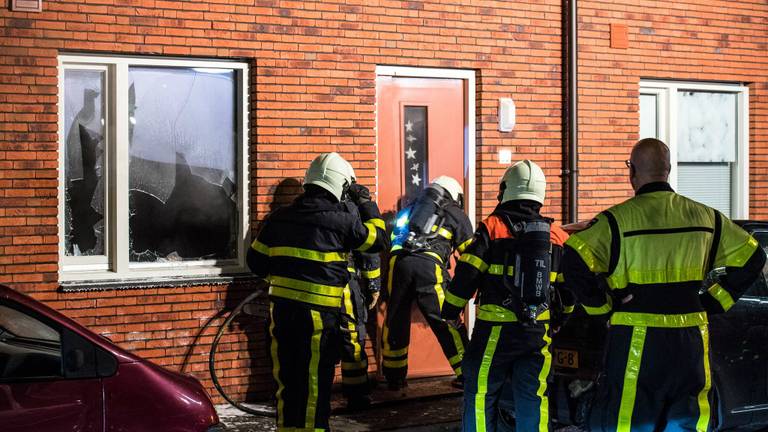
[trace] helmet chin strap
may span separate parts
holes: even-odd
[[[345,180],[343,185],[342,186],[342,191],[340,199],[341,202],[345,201],[349,201],[350,199],[348,192],[351,185],[349,181]],[[356,183],[356,182],[353,178],[352,180],[352,184]]]

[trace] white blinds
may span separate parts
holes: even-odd
[[[732,176],[730,163],[678,163],[677,192],[687,197],[719,210],[727,217],[731,218],[731,182]]]

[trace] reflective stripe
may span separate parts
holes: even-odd
[[[504,274],[503,269],[504,266],[501,264],[492,264],[488,265],[487,273],[489,274],[496,275],[502,275]],[[513,276],[514,274],[514,267],[512,266],[508,266],[507,271],[507,275],[509,276]]]
[[[353,357],[357,362],[361,357],[362,349],[358,341],[358,334],[355,323],[352,319],[347,321],[347,329],[350,331],[349,336],[349,342],[353,348]],[[348,285],[343,289],[344,295],[343,297],[344,301],[344,306],[346,313],[355,319],[355,312],[351,298],[351,291]]]
[[[439,309],[442,310],[442,306],[445,298],[444,291],[442,285],[443,281],[443,277],[440,265],[435,265],[435,278],[436,282],[434,286],[435,292],[438,299]]]
[[[438,262],[442,263],[443,261],[439,254],[436,253],[431,251],[427,251],[423,254],[431,256],[437,259],[438,261]]]
[[[706,312],[697,312],[685,314],[659,314],[628,312],[616,312],[611,317],[610,321],[612,325],[642,326],[649,327],[673,328],[694,327],[709,323]]]
[[[363,225],[367,228],[368,232],[367,238],[361,245],[356,248],[356,250],[361,251],[365,251],[369,249],[375,243],[377,236],[377,229],[373,222],[365,222]]]
[[[285,387],[279,376],[280,370],[280,364],[278,356],[278,343],[274,333],[275,322],[274,317],[274,305],[271,301],[269,306],[270,318],[270,323],[269,330],[271,338],[270,351],[272,363],[272,371],[273,377],[278,384],[278,388],[276,392],[277,406],[277,426],[282,427],[284,423],[284,402],[282,395]]]
[[[450,365],[455,365],[460,363],[462,359],[462,355],[461,354],[457,354],[448,359]]]
[[[735,251],[730,254],[726,259],[724,266],[742,267],[753,254],[759,245],[757,241],[754,237],[750,236],[748,240],[740,247]]]
[[[298,291],[287,288],[280,287],[272,285],[269,289],[269,295],[273,296],[321,306],[338,308],[341,304],[341,297],[334,297],[324,296],[302,291]]]
[[[597,260],[588,244],[582,240],[576,235],[572,235],[567,239],[565,244],[574,249],[588,267],[591,272],[598,273],[598,264]]]
[[[637,389],[637,382],[639,374],[644,344],[647,328],[642,326],[636,326],[633,330],[625,371],[617,427],[617,432],[631,432],[631,424]]]
[[[728,311],[735,303],[730,293],[721,286],[716,283],[708,289],[708,293],[717,300],[720,304],[724,311]]]
[[[407,354],[408,352],[408,347],[407,347],[400,349],[396,350],[384,349],[383,351],[383,355],[387,357],[399,357]]]
[[[556,272],[550,272],[550,282],[553,283],[557,281],[558,273]]]
[[[701,281],[705,276],[704,270],[700,266],[691,268],[673,268],[657,270],[630,270],[623,274],[616,274],[607,279],[612,289],[621,289],[626,287],[628,283],[641,284],[650,284],[673,283],[696,281]]]
[[[449,359],[449,362],[453,368],[461,365],[461,361],[463,357],[465,351],[463,341],[460,334],[457,329],[449,325],[448,328],[450,334],[451,334],[457,354]],[[458,356],[458,363],[455,363],[451,360],[456,358]],[[462,372],[458,372],[457,375],[458,375]]]
[[[352,274],[356,274],[356,269],[353,267],[347,267],[348,272]]]
[[[551,339],[548,334],[549,326],[545,323],[545,332],[543,338],[545,345],[541,350],[544,359],[543,361],[542,368],[538,376],[539,386],[536,393],[540,400],[540,407],[539,432],[548,432],[549,416],[548,410],[549,406],[548,396],[546,395],[547,385],[547,379],[550,371],[552,358],[549,349]]]
[[[347,254],[335,252],[324,252],[294,247],[272,247],[268,248],[268,253],[270,257],[274,257],[278,256],[287,257],[298,258],[312,261],[323,262],[346,262],[348,258]]]
[[[269,247],[262,243],[257,239],[252,242],[251,247],[254,251],[258,252],[265,255],[268,255],[269,251]]]
[[[456,250],[460,253],[459,254],[463,253],[466,248],[471,244],[474,239],[475,238],[471,238],[469,239],[457,246]]]
[[[314,310],[310,310],[311,315],[313,322],[313,334],[311,340],[311,353],[308,378],[308,394],[305,423],[304,426],[308,428],[313,428],[315,424],[315,420],[319,390],[319,380],[318,371],[320,356],[320,343],[323,330],[323,324],[320,312]]]
[[[386,224],[384,220],[379,218],[374,218],[367,220],[366,223],[369,223],[378,228],[382,230],[386,231]]]
[[[701,333],[703,346],[703,362],[705,378],[705,383],[703,388],[699,394],[697,400],[698,400],[699,416],[696,426],[696,432],[707,432],[710,421],[710,406],[708,397],[711,386],[711,374],[709,356],[709,340],[708,325],[700,325],[699,328]]]
[[[564,305],[563,308],[563,312],[567,314],[573,313],[575,309],[575,305]]]
[[[463,374],[461,366],[460,366],[454,369],[455,376],[459,377]]]
[[[468,299],[464,299],[453,294],[449,291],[445,291],[445,301],[454,306],[458,308],[461,308],[465,307],[468,302]]]
[[[518,322],[519,320],[514,312],[501,306],[492,304],[485,304],[487,305],[482,305],[477,308],[477,314],[476,318],[480,320],[494,322]],[[536,321],[545,321],[549,320],[551,315],[549,310],[546,310],[536,317]]]
[[[407,359],[397,360],[393,360],[383,359],[383,365],[384,367],[393,368],[402,368],[407,366]]]
[[[363,369],[367,369],[366,365],[361,361],[358,361],[354,362],[342,362],[341,364],[342,370],[347,371],[354,371]]]
[[[368,382],[368,378],[367,373],[364,375],[353,377],[346,376],[342,375],[342,382],[344,385],[348,385],[365,384]]]
[[[486,432],[485,405],[485,400],[487,392],[488,375],[498,342],[501,329],[501,326],[493,326],[490,333],[484,352],[481,364],[478,373],[477,392],[475,396],[475,418],[476,424],[475,430],[478,432]]]
[[[556,282],[560,283],[564,283],[565,282],[564,275],[562,273],[558,273],[556,278]]]
[[[374,279],[380,277],[381,273],[380,267],[375,269],[369,270],[361,270],[361,276],[366,279]]]
[[[488,269],[489,265],[480,258],[474,255],[468,253],[464,253],[459,257],[459,262],[464,262],[471,265],[479,270],[479,271],[484,272]]]
[[[315,294],[332,297],[341,297],[343,293],[344,287],[331,286],[295,279],[279,276],[270,275],[268,278],[271,284],[281,287],[290,288]]]
[[[597,307],[582,305],[585,311],[589,315],[601,315],[609,313],[612,309],[612,298],[606,295],[606,303],[602,305]]]
[[[453,238],[453,233],[450,231],[442,227],[438,228],[438,226],[437,225],[433,225],[431,229],[432,232],[437,232],[437,234],[449,240]]]

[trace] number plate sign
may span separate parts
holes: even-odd
[[[579,355],[578,351],[559,349],[554,349],[554,362],[556,366],[568,368],[579,368]]]

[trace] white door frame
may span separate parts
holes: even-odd
[[[465,188],[465,204],[467,213],[474,227],[476,223],[476,99],[475,91],[476,85],[476,74],[475,70],[388,66],[376,65],[376,71],[377,81],[379,76],[420,78],[451,79],[461,79],[465,81],[465,117],[464,140],[464,174],[466,183]],[[474,300],[471,299],[466,310],[466,323],[470,334],[474,325],[475,315]],[[376,186],[378,191],[380,182],[379,167],[376,163]],[[378,155],[378,132],[376,138],[376,151]]]

